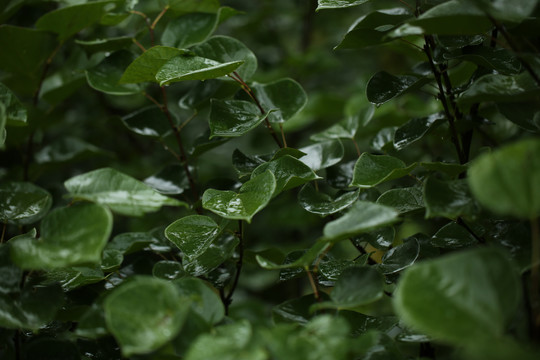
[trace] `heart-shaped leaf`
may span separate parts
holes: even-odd
[[[363,153],[354,166],[354,175],[350,185],[362,188],[368,188],[376,186],[384,182],[388,181],[408,175],[416,166],[418,164],[414,163],[407,167],[405,163],[399,159],[388,155],[372,155],[368,153]]]
[[[52,196],[45,190],[31,183],[25,182],[7,182],[0,185],[0,221],[6,223],[24,225],[33,223],[41,219],[48,211],[52,204]]]
[[[14,262],[23,269],[47,269],[65,267],[91,263],[101,263],[101,253],[107,242],[112,229],[112,216],[109,210],[99,205],[88,203],[84,203],[64,208],[55,209],[42,220],[41,227],[41,237],[37,239],[30,235],[25,235],[11,240],[11,255]]]
[[[243,135],[255,128],[267,118],[268,113],[262,114],[257,106],[251,102],[240,100],[225,100],[211,99],[211,110],[209,122],[211,133],[210,139],[217,136],[226,137],[238,137]]]
[[[104,168],[79,175],[67,180],[64,184],[70,195],[76,199],[80,199],[93,201],[99,204],[109,206],[113,211],[130,216],[140,216],[147,212],[155,212],[165,205],[172,206],[187,206],[186,203],[170,198],[163,196],[147,185],[129,176],[111,168]]]
[[[219,235],[221,231],[219,225],[210,218],[206,216],[198,215],[192,215],[180,219],[174,222],[165,229],[165,236],[179,248],[182,250],[183,254],[189,258],[194,258],[202,254]]]
[[[345,192],[336,196],[332,196],[316,189],[312,184],[309,183],[303,186],[298,195],[298,199],[299,203],[306,211],[324,216],[344,210],[357,200],[359,195],[359,189],[351,192]]]
[[[265,207],[271,199],[276,187],[276,180],[271,171],[265,171],[260,174],[252,177],[250,180],[243,184],[238,193],[231,191],[222,191],[213,189],[209,189],[204,192],[202,199],[203,207],[225,218],[230,219],[245,220],[250,223],[254,215]]]

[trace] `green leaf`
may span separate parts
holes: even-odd
[[[138,110],[121,118],[122,122],[128,129],[137,134],[150,137],[163,137],[171,131],[171,127],[167,120],[167,119],[163,112],[158,108],[154,106],[150,106]]]
[[[450,222],[438,230],[433,236],[431,240],[431,244],[437,247],[453,249],[471,247],[478,244],[478,240],[468,231],[462,226],[457,224],[456,222]]]
[[[519,60],[511,51],[502,48],[496,49],[484,46],[478,46],[472,47],[465,47],[459,51],[455,52],[448,52],[443,54],[444,59],[460,59],[469,61],[485,68],[497,71],[499,73],[507,75],[513,75],[518,74],[521,68],[521,64]]]
[[[477,80],[466,90],[458,97],[458,103],[465,107],[469,107],[473,104],[486,101],[503,102],[519,102],[537,97],[540,93],[540,88],[527,72],[514,76],[509,76],[494,74],[490,74],[483,76]]]
[[[317,190],[310,182],[302,187],[298,195],[298,200],[301,207],[306,211],[324,216],[344,210],[357,200],[359,195],[359,188],[355,191],[349,192],[339,193],[333,196]]]
[[[183,324],[190,305],[189,299],[180,295],[175,285],[165,280],[141,276],[137,276],[125,283],[108,295],[104,301],[105,317],[107,326],[118,342],[124,356],[128,357],[134,354],[145,354],[157,349],[173,339],[179,332]]]
[[[468,165],[463,165],[456,163],[434,162],[421,162],[419,165],[430,171],[436,171],[444,173],[452,177],[456,177],[468,169]]]
[[[47,277],[46,284],[52,284],[57,283],[62,286],[64,291],[70,291],[83,286],[99,282],[105,279],[104,274],[99,267],[92,268],[86,267],[72,267],[70,268],[64,268],[54,269],[48,272],[46,276]]]
[[[269,203],[276,188],[276,180],[273,174],[269,171],[265,171],[260,174],[251,178],[252,179],[243,184],[238,193],[231,191],[222,191],[213,189],[209,189],[204,192],[202,199],[203,207],[217,214],[222,217],[229,219],[246,220],[249,224],[255,214],[261,210]]]
[[[170,10],[176,14],[180,14],[197,12],[202,13],[215,13],[219,10],[220,6],[219,0],[168,0],[167,2],[170,8]]]
[[[408,188],[400,188],[388,190],[379,197],[376,202],[379,204],[391,207],[398,211],[401,215],[425,208],[424,203],[422,189],[417,187],[410,187]]]
[[[0,104],[4,106],[5,114],[1,117],[4,118],[4,125],[11,126],[22,126],[26,125],[27,121],[27,110],[11,90],[7,87],[4,84],[0,83]]]
[[[65,187],[76,200],[86,200],[110,207],[114,211],[120,214],[131,216],[139,216],[145,213],[158,211],[163,205],[174,206],[187,206],[186,203],[170,198],[163,196],[147,185],[129,176],[111,168],[104,168],[73,177],[64,183]]]
[[[324,141],[330,139],[338,139],[342,138],[347,139],[354,139],[360,126],[360,124],[364,124],[370,121],[374,113],[375,106],[371,105],[365,108],[361,115],[349,116],[325,130],[319,133],[313,135],[309,138],[314,141]]]
[[[159,46],[154,46],[146,51],[131,63],[126,69],[119,82],[125,84],[129,83],[152,82],[157,82],[156,75],[162,66],[166,64],[172,58],[185,54],[188,51],[171,47]]]
[[[259,265],[265,269],[270,270],[276,270],[298,268],[304,268],[309,267],[319,254],[326,250],[330,246],[329,243],[321,241],[317,241],[314,245],[301,256],[297,259],[291,262],[286,263],[282,264],[277,264],[259,255],[256,255],[256,259]]]
[[[538,156],[540,152],[540,140],[532,138],[501,147],[492,153],[486,153],[480,156],[471,164],[468,174],[469,185],[474,196],[483,206],[498,214],[515,216],[520,218],[529,219],[537,217],[540,213],[540,191],[538,187],[540,180],[540,160]]]
[[[293,117],[301,111],[307,103],[307,95],[300,84],[289,78],[284,78],[268,84],[260,84],[256,83],[251,86],[254,91],[264,110],[276,109],[278,110],[270,114],[268,118],[270,122],[275,123],[285,122]]]
[[[359,18],[350,28],[336,49],[359,49],[371,46],[378,45],[394,40],[394,39],[385,36],[404,21],[412,17],[412,14],[405,8],[399,7],[397,8],[385,9],[372,12]]]
[[[52,204],[52,197],[49,192],[31,183],[25,182],[7,182],[0,185],[0,221],[6,223],[24,225],[33,223],[41,219],[49,210]]]
[[[190,258],[194,258],[202,254],[220,234],[221,230],[217,223],[207,216],[197,215],[192,215],[181,218],[169,225],[165,230],[165,236],[179,248],[186,257]]]
[[[377,133],[372,139],[370,143],[370,147],[379,152],[386,153],[395,149],[393,142],[395,134],[397,127],[386,127],[377,132]]]
[[[334,288],[330,294],[331,302],[323,302],[311,307],[316,309],[323,308],[351,309],[377,301],[383,296],[383,278],[379,272],[372,267],[364,266],[358,267],[356,266],[345,269],[336,282]]]
[[[174,261],[167,260],[163,260],[156,263],[153,267],[152,271],[152,275],[157,278],[168,280],[174,280],[182,277],[186,275],[186,273],[181,263]]]
[[[369,1],[371,0],[318,0],[318,4],[317,11],[324,9],[328,9],[343,8],[355,6],[360,5]]]
[[[131,232],[127,233],[122,233],[115,236],[107,245],[107,249],[116,250],[125,255],[139,251],[143,249],[151,244],[155,242],[155,240],[151,234],[143,232]]]
[[[101,62],[97,65],[85,71],[88,85],[96,90],[112,95],[129,95],[143,92],[140,86],[136,84],[120,84],[119,82],[125,70],[134,60],[134,55],[128,51],[120,50],[108,56]]]
[[[414,236],[404,240],[404,243],[391,249],[385,253],[382,259],[382,264],[377,265],[377,269],[385,275],[393,274],[397,273],[414,264],[414,263],[418,258],[420,254],[420,245],[417,239]]]
[[[144,183],[150,186],[160,193],[166,195],[173,195],[182,194],[185,190],[189,188],[189,180],[182,165],[177,164],[172,164],[164,168],[157,173],[144,179]]]
[[[482,34],[490,30],[493,26],[490,20],[488,19],[483,10],[477,9],[476,7],[465,4],[462,0],[451,0],[439,4],[426,11],[417,18],[401,26],[390,33],[389,36],[394,37],[400,37],[412,35],[430,34],[447,35],[469,35]]]
[[[309,166],[314,171],[316,171],[327,168],[340,162],[344,155],[344,148],[340,140],[328,140],[330,141],[321,142],[298,149],[307,155],[300,157],[300,161]]]
[[[9,243],[7,244],[0,244],[0,294],[12,294],[20,292],[20,287],[21,279],[23,274],[22,270],[14,265],[11,260],[10,255],[10,247]]]
[[[350,186],[357,186],[361,188],[370,188],[378,185],[384,182],[388,181],[408,175],[416,166],[418,164],[414,163],[407,167],[405,163],[399,159],[388,155],[372,155],[368,153],[363,153],[354,166],[354,175]]]
[[[102,271],[107,272],[112,272],[117,271],[120,267],[124,259],[122,252],[118,250],[109,248],[106,247],[103,251],[101,266],[100,267]]]
[[[83,313],[78,322],[75,334],[81,337],[86,338],[93,339],[97,339],[104,336],[109,334],[109,333],[106,327],[105,317],[103,308],[101,304],[94,303]]]
[[[315,315],[314,313],[308,310],[313,306],[318,303],[317,299],[312,294],[308,294],[301,297],[288,300],[272,308],[273,319],[276,324],[285,323],[298,323],[303,325],[308,323]],[[320,292],[320,299],[324,301],[329,300],[329,296],[324,292]]]
[[[214,32],[218,24],[219,15],[212,13],[189,13],[173,20],[168,23],[161,36],[161,42],[163,45],[177,48],[185,48],[189,46],[203,41]]]
[[[255,72],[257,68],[257,59],[252,51],[239,41],[233,38],[225,36],[214,36],[202,43],[194,46],[190,49],[196,54],[201,57],[219,62],[220,63],[232,63],[242,61],[243,63],[235,70],[241,77],[245,81],[249,80]]]
[[[122,36],[118,37],[104,38],[99,38],[91,40],[86,41],[86,40],[75,39],[75,43],[82,47],[85,51],[92,54],[102,52],[113,52],[121,50],[126,48],[133,43],[133,37],[129,36]]]
[[[323,231],[324,236],[324,240],[334,242],[354,236],[358,234],[368,232],[377,228],[386,226],[398,221],[398,213],[393,209],[389,207],[365,201],[357,201],[346,214],[339,218],[326,224]]]
[[[522,128],[536,133],[540,132],[540,106],[537,101],[533,100],[527,102],[498,103],[497,106],[501,114],[502,114],[509,120]]]
[[[196,277],[203,276],[207,277],[209,273],[225,262],[225,261],[231,257],[235,249],[239,243],[239,238],[231,234],[224,234],[209,245],[207,249],[200,255],[192,259],[184,258],[184,267],[187,273]]]
[[[405,75],[397,77],[384,71],[381,71],[372,76],[367,85],[366,94],[369,101],[376,105],[380,105],[407,92],[420,88],[429,82],[430,80],[424,77],[420,77],[413,75]]]
[[[393,245],[394,240],[396,231],[393,226],[389,226],[376,229],[372,231],[358,235],[353,240],[355,245],[364,247],[362,243],[368,243],[377,249],[386,250]]]
[[[189,299],[191,304],[191,309],[200,316],[209,324],[216,324],[224,318],[225,314],[225,310],[222,302],[218,294],[214,291],[200,279],[187,277],[181,279],[175,280],[174,284],[177,288],[178,292],[185,298]]]
[[[395,310],[406,324],[430,336],[460,346],[466,345],[470,346],[483,339],[494,340],[502,335],[506,325],[513,316],[520,301],[521,290],[519,277],[512,265],[501,252],[488,248],[483,248],[458,253],[432,260],[425,261],[407,269],[401,278],[393,297]]]
[[[225,100],[211,99],[211,110],[209,122],[211,133],[210,139],[217,136],[226,137],[238,137],[243,135],[255,128],[267,118],[270,113],[262,114],[257,106],[251,102],[240,100]]]
[[[112,214],[105,208],[96,204],[84,203],[64,208],[55,209],[42,220],[40,235],[39,240],[28,234],[10,241],[12,259],[20,268],[33,270],[57,268],[92,263],[101,263],[101,253],[107,242],[112,229]]]
[[[78,161],[97,156],[111,156],[111,153],[97,147],[78,138],[69,136],[65,136],[45,146],[34,155],[36,163],[40,164],[63,163]]]
[[[253,156],[247,155],[243,153],[239,150],[235,149],[232,155],[232,159],[233,165],[238,174],[240,178],[251,175],[252,172],[260,165],[265,163],[265,160],[258,156]]]
[[[445,117],[444,113],[437,113],[424,118],[415,118],[410,120],[395,131],[393,143],[396,150],[400,150],[421,139],[432,129],[445,122],[446,117]]]
[[[228,75],[237,69],[245,61],[232,61],[223,63],[210,59],[187,54],[180,56],[174,57],[165,63],[156,74],[155,78],[161,86],[180,81],[195,80],[204,80],[213,79]]]
[[[424,183],[423,195],[426,208],[426,218],[440,217],[445,217],[451,219],[455,219],[461,216],[469,216],[475,214],[478,210],[477,205],[471,197],[469,187],[465,179],[446,181],[439,180],[434,177],[429,177]]]
[[[47,286],[32,284],[27,284],[22,290],[19,296],[14,297],[4,294],[0,294],[0,326],[10,329],[19,329],[38,330],[54,319],[57,312],[62,308],[64,301],[63,291],[60,286],[56,285],[52,286]]]
[[[538,1],[536,0],[517,0],[510,2],[499,0],[494,1],[482,0],[467,0],[476,5],[479,9],[493,17],[495,19],[501,21],[505,21],[519,23],[531,16],[532,16]]]
[[[367,264],[368,254],[364,254],[358,258],[353,261],[340,259],[327,258],[320,261],[318,270],[323,277],[331,281],[336,281],[345,269],[357,266],[362,266]]]
[[[272,172],[276,179],[275,196],[281,192],[301,185],[305,183],[319,178],[309,167],[299,160],[289,155],[285,155],[269,162],[267,162],[259,166],[253,171],[251,176],[252,178],[268,171]]]
[[[81,30],[97,22],[109,11],[115,8],[116,1],[99,1],[64,7],[47,13],[39,18],[34,26],[38,29],[57,33],[60,41],[64,41]]]

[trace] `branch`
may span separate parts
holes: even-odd
[[[223,298],[225,309],[226,316],[228,314],[229,307],[232,302],[232,297],[237,287],[242,268],[243,264],[243,260],[244,246],[243,247],[244,238],[243,221],[239,219],[238,226],[238,232],[237,236],[239,239],[238,249],[239,251],[239,256],[238,260],[236,264],[236,271],[234,280],[228,295]]]

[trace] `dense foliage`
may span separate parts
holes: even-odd
[[[266,1],[170,0],[148,1],[126,0],[1,0],[0,13],[0,339],[1,360],[230,359],[538,359],[540,338],[540,20],[540,7],[537,0],[282,0]]]

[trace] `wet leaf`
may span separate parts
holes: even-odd
[[[154,266],[152,270],[152,275],[157,278],[168,280],[173,280],[184,277],[186,273],[181,263],[174,261],[167,260],[158,261]]]
[[[239,243],[239,239],[235,236],[231,234],[225,234],[220,237],[209,245],[207,249],[200,255],[195,258],[189,259],[186,258],[184,262],[184,268],[186,272],[195,277],[206,276],[231,257],[235,249]]]
[[[150,186],[160,193],[166,195],[175,195],[182,194],[185,190],[189,188],[189,181],[185,173],[184,169],[181,165],[173,164],[164,168],[157,173],[144,179],[144,183]]]
[[[177,48],[185,48],[189,46],[206,40],[214,31],[218,23],[218,18],[217,14],[211,13],[203,13],[198,12],[194,13],[190,13],[179,17],[169,22],[163,32],[161,38],[161,42],[163,45]]]
[[[187,277],[181,279],[175,280],[174,284],[177,288],[178,292],[184,297],[190,300],[192,310],[199,315],[209,324],[216,324],[224,318],[225,314],[223,303],[218,294],[201,280],[196,278]]]
[[[124,84],[146,82],[157,82],[156,75],[162,66],[166,64],[171,59],[186,53],[186,50],[183,50],[171,47],[161,46],[154,46],[146,51],[132,62],[126,69],[118,83]]]
[[[256,259],[259,265],[265,269],[270,270],[292,269],[295,268],[305,268],[310,266],[312,262],[316,259],[319,254],[326,250],[329,246],[328,242],[317,241],[312,247],[294,261],[281,264],[277,264],[259,255],[256,255]]]
[[[243,135],[255,128],[266,119],[270,113],[262,114],[257,106],[251,102],[240,100],[225,100],[211,99],[211,110],[209,123],[211,132],[210,138],[219,136],[224,137],[238,137]]]
[[[175,82],[193,80],[206,80],[213,79],[228,75],[237,69],[245,61],[231,61],[223,63],[210,59],[198,56],[194,56],[189,54],[173,57],[162,66],[161,66],[154,77],[161,86],[170,84]]]
[[[37,152],[36,152],[34,156],[36,163],[41,164],[60,163],[64,163],[83,160],[83,159],[96,156],[112,156],[109,152],[75,137],[65,136],[47,145]]]
[[[52,206],[52,197],[49,192],[31,183],[25,182],[6,182],[0,185],[0,221],[15,224],[24,225],[33,223],[43,218]]]
[[[388,206],[393,208],[399,212],[399,214],[404,214],[419,210],[424,208],[424,203],[422,189],[417,187],[411,187],[409,188],[403,188],[393,189],[389,190],[384,193],[377,199],[377,203]]]
[[[441,216],[451,219],[455,219],[460,216],[470,216],[474,214],[478,211],[478,207],[471,196],[469,188],[465,179],[445,181],[438,180],[434,177],[429,177],[424,183],[423,197],[426,208],[426,218],[431,218]]]
[[[437,247],[455,249],[460,248],[464,248],[472,246],[477,244],[478,240],[468,231],[462,226],[457,224],[456,222],[450,222],[438,230],[433,236],[431,240],[431,244]]]
[[[277,123],[285,122],[293,117],[301,111],[307,103],[307,95],[300,84],[289,78],[284,78],[268,84],[260,84],[256,83],[251,86],[265,111],[276,109],[276,111],[270,114],[268,118],[270,122]]]
[[[415,118],[410,120],[396,130],[393,142],[396,150],[400,150],[421,139],[432,129],[443,123],[447,117],[442,113],[437,113],[428,117],[422,118]]]
[[[401,271],[410,266],[417,260],[420,254],[420,244],[414,236],[404,240],[404,243],[391,249],[383,256],[381,264],[377,265],[378,270],[386,275],[390,274],[394,274]]]
[[[394,227],[390,226],[388,227],[378,228],[378,229],[358,235],[353,239],[354,243],[358,246],[362,246],[362,243],[366,242],[376,248],[385,250],[389,248],[393,244],[395,236],[395,231]]]
[[[165,229],[165,236],[172,242],[189,258],[194,258],[202,254],[219,235],[221,231],[220,227],[210,217],[199,215],[191,215],[182,218],[174,222]]]
[[[510,3],[505,1],[472,0],[469,1],[477,6],[477,8],[489,14],[494,18],[500,21],[520,22],[531,16],[538,2],[537,0],[517,0]]]
[[[397,77],[390,74],[384,71],[381,71],[372,76],[367,85],[366,94],[369,101],[374,104],[380,105],[409,91],[421,88],[421,87],[429,82],[429,79],[424,78],[411,75],[405,75]]]
[[[497,71],[499,73],[507,75],[513,75],[518,74],[521,68],[521,64],[518,59],[513,53],[506,49],[500,48],[501,49],[496,49],[489,47],[480,46],[476,47],[465,47],[462,51],[456,52],[446,53],[443,55],[445,59],[460,59],[469,61],[485,68]]]
[[[101,62],[97,65],[85,71],[88,84],[96,90],[112,95],[129,95],[143,92],[140,86],[136,84],[120,84],[119,82],[125,70],[134,59],[134,55],[128,51],[120,50],[108,56]]]
[[[318,171],[339,163],[344,155],[344,148],[340,140],[331,140],[329,141],[321,142],[298,149],[307,155],[300,157],[300,161],[309,166],[314,171]]]
[[[4,106],[4,115],[1,117],[5,119],[4,125],[11,126],[22,126],[26,125],[27,121],[27,110],[11,90],[7,87],[4,84],[0,83],[0,104]]]
[[[306,211],[324,216],[344,210],[357,200],[359,195],[359,189],[355,191],[349,192],[339,193],[333,196],[317,190],[310,182],[302,187],[298,195],[298,200],[300,205]]]
[[[316,315],[309,310],[313,305],[319,303],[312,293],[301,297],[288,300],[272,308],[273,318],[275,323],[294,323],[305,324]],[[321,301],[329,300],[329,296],[325,292],[321,292]]]
[[[371,0],[318,0],[318,4],[317,11],[321,10],[322,9],[328,9],[343,8],[355,6],[360,5],[369,1]]]
[[[388,155],[372,155],[368,153],[363,153],[355,164],[354,171],[354,176],[350,185],[362,188],[368,188],[376,186],[384,182],[388,181],[408,175],[416,166],[418,164],[414,163],[407,167],[405,163],[399,159]]]

